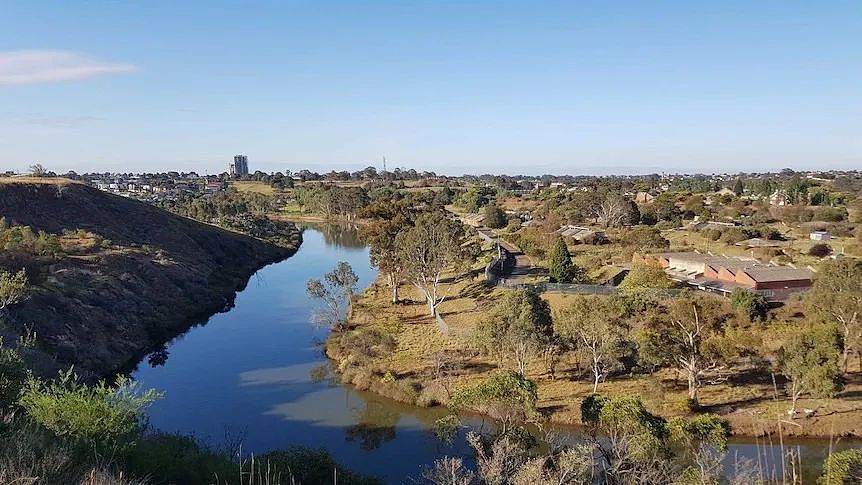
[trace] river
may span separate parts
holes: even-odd
[[[305,282],[310,278],[319,278],[339,261],[348,261],[358,275],[362,289],[374,279],[375,273],[369,266],[368,252],[353,232],[334,226],[323,226],[318,229],[306,228],[300,250],[287,260],[264,267],[251,278],[246,288],[237,295],[234,306],[168,343],[163,350],[150,355],[140,362],[132,376],[146,386],[163,391],[166,396],[151,407],[150,425],[163,431],[190,434],[217,446],[242,441],[243,452],[259,452],[296,445],[326,449],[340,463],[353,470],[384,478],[387,483],[410,483],[410,477],[419,478],[422,468],[444,454],[470,457],[470,449],[460,437],[451,445],[442,444],[429,429],[432,423],[447,412],[441,409],[427,409],[407,406],[324,379],[313,379],[314,370],[328,364],[318,344],[326,337],[324,330],[313,328],[308,321],[314,305],[305,294]],[[784,444],[801,448],[807,477],[815,477],[829,443],[822,440],[794,440]],[[728,455],[756,456],[754,440],[735,440]]]

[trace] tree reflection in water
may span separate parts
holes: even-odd
[[[327,246],[331,246],[351,248],[362,248],[366,247],[360,237],[357,225],[349,222],[315,224],[315,223],[302,222],[299,227],[303,228],[308,227],[312,228],[318,231],[322,234],[324,241]]]
[[[147,363],[152,367],[157,367],[165,365],[169,356],[169,351],[167,350],[167,346],[163,344],[161,347],[151,353],[147,357]]]
[[[396,426],[400,418],[400,414],[390,406],[386,406],[381,403],[370,401],[365,403],[364,408],[354,413],[357,423],[345,428],[346,440],[352,442],[358,442],[363,450],[367,451],[376,449],[386,442],[393,440],[396,436]]]
[[[330,361],[326,361],[326,362],[317,366],[313,367],[309,370],[309,377],[311,382],[315,384],[325,383],[330,387],[336,387],[341,384],[339,376],[334,370]]]

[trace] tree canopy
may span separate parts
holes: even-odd
[[[426,300],[431,316],[436,316],[438,305],[445,299],[446,294],[440,291],[442,274],[448,270],[453,270],[465,260],[465,252],[462,246],[465,238],[463,224],[452,220],[440,211],[435,211],[418,216],[414,225],[396,236],[395,245],[397,249],[397,258],[404,269],[405,274],[422,294]]]
[[[309,296],[322,302],[322,306],[316,309],[312,316],[312,323],[329,328],[331,330],[344,330],[347,326],[347,312],[351,301],[356,291],[357,277],[349,263],[343,261],[338,263],[333,270],[325,274],[323,280],[309,279],[306,285],[306,291]]]
[[[513,359],[519,373],[524,374],[529,359],[533,356],[545,345],[549,343],[552,332],[549,304],[535,293],[524,289],[508,291],[490,317],[477,327],[477,340],[487,353],[494,355],[501,367],[508,356]]]
[[[852,352],[862,352],[862,261],[854,259],[846,258],[841,260],[831,261],[824,264],[817,276],[812,287],[805,295],[805,304],[808,311],[813,315],[836,326],[841,335],[843,347],[840,362],[841,368],[846,372]]]
[[[839,336],[833,327],[820,325],[800,330],[793,330],[787,340],[780,349],[778,355],[780,371],[789,379],[788,392],[792,401],[791,412],[795,413],[798,399],[804,394],[808,393],[815,397],[831,397],[840,387],[840,379],[838,343]]]
[[[725,339],[724,324],[729,313],[722,301],[710,295],[696,294],[685,294],[671,301],[665,314],[657,315],[648,326],[647,330],[639,335],[640,343],[640,353],[651,351],[656,355],[644,355],[648,360],[667,363],[675,365],[687,375],[689,400],[692,407],[698,407],[698,391],[701,387],[703,375],[718,368],[721,364],[733,358],[735,350],[734,343],[731,339]]]
[[[485,206],[484,215],[484,225],[493,229],[497,229],[505,227],[507,222],[505,212],[495,204],[491,203]]]
[[[549,274],[551,282],[562,283],[571,283],[577,279],[577,270],[572,260],[566,244],[562,237],[557,237],[548,256]]]
[[[643,263],[634,263],[622,282],[619,287],[627,290],[650,289],[666,289],[674,287],[674,283],[661,267],[655,265]]]
[[[590,295],[576,295],[568,307],[561,311],[554,320],[554,333],[563,339],[569,347],[575,350],[593,374],[593,392],[597,392],[599,382],[611,372],[622,367],[621,358],[626,354],[625,341],[629,331],[615,302],[606,297]]]

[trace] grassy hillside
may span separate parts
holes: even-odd
[[[86,376],[94,377],[113,373],[150,348],[186,330],[194,322],[231,305],[236,291],[245,285],[250,275],[263,265],[288,257],[297,248],[283,248],[240,234],[184,218],[145,203],[101,192],[88,186],[59,179],[19,179],[0,182],[0,217],[5,218],[5,242],[1,239],[0,269],[10,271],[25,269],[32,289],[29,299],[8,309],[0,324],[0,333],[8,344],[17,341],[32,366],[42,374],[73,364]],[[19,337],[30,334],[30,340],[19,341]]]

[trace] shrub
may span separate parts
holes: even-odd
[[[67,437],[96,445],[111,444],[127,437],[139,429],[143,418],[143,410],[162,396],[154,390],[141,391],[135,382],[123,377],[118,377],[115,388],[101,382],[92,387],[78,382],[77,376],[70,369],[66,372],[61,372],[58,379],[45,383],[36,379],[29,379],[20,401],[27,412],[34,420],[60,437]]]
[[[795,262],[794,258],[789,255],[785,253],[777,256],[774,258],[776,263],[781,265],[785,265],[792,264]]]
[[[88,464],[80,462],[71,446],[59,440],[48,431],[22,416],[18,416],[0,426],[0,484],[56,484],[77,483]],[[38,482],[32,477],[39,477]]]
[[[16,404],[27,381],[29,374],[25,365],[18,353],[11,349],[2,346],[2,341],[0,341],[0,412]]]
[[[753,250],[753,256],[758,259],[762,261],[768,261],[783,254],[783,251],[777,248],[763,247],[758,247]]]
[[[829,231],[833,236],[838,237],[846,237],[850,238],[854,237],[851,227],[845,224],[828,224],[823,230]]]
[[[416,405],[423,407],[430,407],[444,404],[448,402],[448,396],[445,388],[441,383],[433,382],[423,388],[416,401]]]
[[[665,420],[650,413],[645,407],[638,397],[629,396],[617,397],[607,397],[592,393],[581,402],[581,411],[583,423],[602,432],[630,436],[630,452],[638,459],[645,458],[659,449],[664,448],[668,433]]]
[[[346,358],[352,363],[358,365],[369,365],[378,357],[389,354],[397,348],[397,342],[391,333],[374,328],[369,328],[352,331],[342,337],[340,341],[342,352],[346,354]]]
[[[822,475],[818,479],[817,484],[822,485],[842,484],[851,483],[858,483],[862,476],[862,450],[858,449],[852,449],[830,454],[824,463]]]
[[[656,223],[654,227],[658,230],[665,230],[677,228],[681,225],[678,219],[672,220],[662,220]]]
[[[707,229],[700,232],[707,239],[711,241],[718,241],[722,234],[721,230],[717,229]]]
[[[647,210],[642,211],[640,221],[643,225],[651,226],[655,225],[658,221],[658,217],[654,210],[649,209],[645,209]]]
[[[8,307],[19,303],[27,299],[29,291],[29,287],[25,271],[23,269],[13,274],[6,271],[0,271],[0,312]]]
[[[289,483],[306,484],[331,483],[334,475],[337,476],[337,483],[348,485],[367,485],[378,484],[382,482],[375,478],[357,474],[337,464],[327,451],[320,449],[313,449],[302,447],[294,446],[286,449],[273,451],[254,458],[259,463],[265,463],[286,475],[290,475]]]
[[[125,459],[126,467],[129,472],[148,476],[163,483],[207,483],[214,476],[232,476],[236,471],[236,465],[230,460],[213,451],[192,437],[175,434],[146,434],[126,454]]]
[[[370,389],[372,385],[376,380],[374,373],[369,369],[361,367],[357,367],[349,371],[345,370],[342,375],[343,381],[353,384],[356,389],[361,391]]]
[[[768,304],[764,296],[758,293],[739,287],[733,290],[731,294],[731,304],[739,315],[743,316],[750,321],[761,321],[765,320],[768,312]]]
[[[607,244],[608,240],[603,234],[599,233],[593,233],[585,236],[580,239],[583,244],[596,245]]]
[[[375,393],[396,401],[411,404],[415,404],[419,396],[419,394],[414,383],[405,379],[397,380],[388,381],[383,379],[378,379],[371,382],[369,389]]]
[[[808,255],[821,258],[825,257],[832,253],[832,250],[830,246],[824,243],[818,243],[811,246],[808,251]]]
[[[450,403],[450,408],[457,410],[466,410],[471,409],[487,414],[501,423],[504,435],[509,426],[533,417],[537,413],[536,406],[538,398],[536,384],[519,373],[514,371],[500,371],[475,386],[459,389],[453,394]]]
[[[628,289],[641,289],[645,288],[658,289],[665,289],[673,287],[674,283],[661,267],[647,264],[635,263],[620,285],[621,288]]]
[[[748,235],[740,228],[730,228],[723,231],[721,236],[719,240],[724,243],[729,244],[735,244],[744,240],[748,239]]]
[[[508,236],[508,238],[526,254],[538,258],[544,258],[548,249],[548,244],[546,240],[546,236],[534,228],[525,228]]]
[[[175,434],[154,433],[143,436],[125,455],[126,471],[151,478],[152,483],[227,483],[227,477],[236,476],[238,472],[257,479],[253,483],[329,483],[337,470],[338,483],[353,484],[371,484],[380,482],[372,478],[355,474],[337,464],[325,451],[295,446],[285,449],[272,451],[254,458],[236,461],[237,450],[216,451],[192,437]]]
[[[562,237],[558,237],[549,255],[549,275],[552,282],[563,283],[569,283],[577,279],[577,271],[572,261],[566,244]]]
[[[497,373],[475,386],[457,390],[451,400],[451,406],[455,409],[466,409],[492,401],[504,402],[510,405],[522,407],[529,410],[534,410],[538,398],[536,385],[518,372],[506,370]]]
[[[816,207],[813,211],[812,219],[816,221],[831,222],[839,222],[845,220],[847,216],[847,212],[845,208],[831,207]]]
[[[663,249],[669,246],[669,241],[663,237],[658,229],[646,226],[638,226],[622,231],[619,237],[619,242],[624,245],[632,247],[641,250],[649,248]]]
[[[774,228],[768,226],[758,229],[758,231],[764,239],[776,241],[781,241],[786,240],[784,236],[781,232]]]
[[[508,223],[506,229],[506,231],[512,233],[518,231],[521,227],[521,220],[518,218],[513,218],[508,221]]]
[[[484,225],[490,228],[495,229],[503,228],[507,223],[504,211],[494,204],[490,204],[485,207],[484,214]]]

